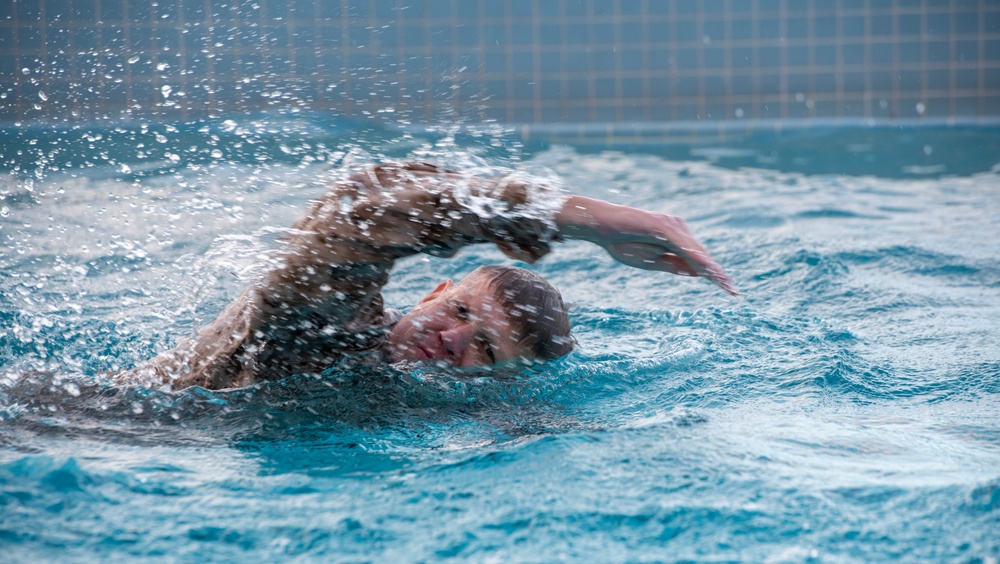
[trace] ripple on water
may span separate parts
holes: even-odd
[[[731,300],[703,281],[624,269],[585,244],[566,244],[534,267],[557,284],[574,308],[578,349],[566,359],[501,377],[346,365],[241,390],[175,392],[109,385],[101,375],[163,351],[212,316],[244,285],[284,227],[331,178],[330,164],[243,161],[134,165],[130,174],[106,170],[81,180],[53,175],[35,182],[32,193],[7,192],[0,257],[0,537],[15,559],[167,556],[178,559],[313,559],[708,560],[971,560],[995,557],[1000,376],[997,288],[1000,270],[989,234],[997,230],[996,175],[911,180],[730,168],[629,153],[580,154],[567,147],[536,154],[531,164],[553,168],[581,193],[682,216],[737,281],[745,297]],[[478,248],[448,262],[420,257],[402,263],[386,296],[395,307],[414,302],[441,273],[458,278],[481,261],[504,261],[499,253]],[[479,153],[442,157],[442,162],[487,164]],[[419,156],[432,159],[442,150],[431,142]]]

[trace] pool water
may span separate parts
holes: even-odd
[[[0,548],[6,561],[86,559],[401,561],[656,561],[671,560],[822,561],[993,561],[1000,556],[1000,171],[995,130],[862,130],[768,141],[767,150],[754,150],[754,139],[622,148],[525,147],[504,131],[402,133],[301,118],[260,116],[187,125],[7,129],[0,137]],[[406,156],[451,165],[554,170],[578,193],[683,216],[745,294],[733,299],[704,281],[628,269],[581,242],[563,245],[534,267],[572,301],[578,349],[563,360],[506,378],[466,377],[426,369],[409,372],[345,363],[317,376],[300,376],[241,390],[172,392],[111,386],[101,374],[134,365],[169,347],[214,316],[260,269],[285,228],[341,167]],[[411,305],[443,277],[461,277],[481,263],[509,262],[496,250],[477,246],[450,261],[420,256],[402,262],[385,294],[390,306]],[[799,156],[804,142],[817,148],[806,158]]]

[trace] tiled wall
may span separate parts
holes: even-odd
[[[1000,116],[1000,0],[0,0],[0,122],[113,119],[190,119],[266,109],[331,111],[336,114],[418,124],[453,121],[540,124],[819,118],[911,119]]]

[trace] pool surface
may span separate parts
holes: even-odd
[[[767,139],[632,147],[525,146],[503,131],[402,133],[308,118],[258,116],[193,124],[7,129],[0,132],[0,549],[6,561],[147,560],[486,561],[998,561],[1000,545],[1000,162],[997,129],[855,130]],[[110,386],[101,376],[162,352],[211,318],[258,272],[284,229],[324,187],[334,167],[411,157],[451,166],[500,166],[554,170],[578,193],[682,216],[739,285],[744,297],[732,299],[705,281],[628,269],[583,243],[564,244],[534,267],[573,302],[578,350],[563,360],[504,379],[375,369],[346,363],[317,376],[299,376],[242,390],[167,392]],[[460,277],[482,263],[508,262],[497,250],[476,246],[450,261],[421,256],[402,261],[384,295],[389,306],[408,307],[444,277]]]

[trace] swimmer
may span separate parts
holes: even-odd
[[[293,224],[277,264],[260,282],[244,290],[216,319],[185,340],[137,368],[114,376],[117,382],[178,389],[193,386],[216,389],[239,387],[301,373],[318,373],[351,353],[370,353],[387,362],[436,362],[454,366],[495,366],[522,359],[555,359],[571,352],[573,345],[566,308],[558,291],[538,275],[519,267],[481,266],[459,282],[442,281],[407,314],[384,308],[381,293],[396,259],[420,253],[449,257],[468,244],[493,242],[506,256],[532,264],[550,251],[550,243],[570,239],[586,240],[602,247],[616,260],[632,267],[706,278],[730,294],[738,295],[734,284],[678,218],[565,193],[545,182],[515,173],[498,178],[468,175],[423,163],[377,165],[348,175],[318,200]]]

